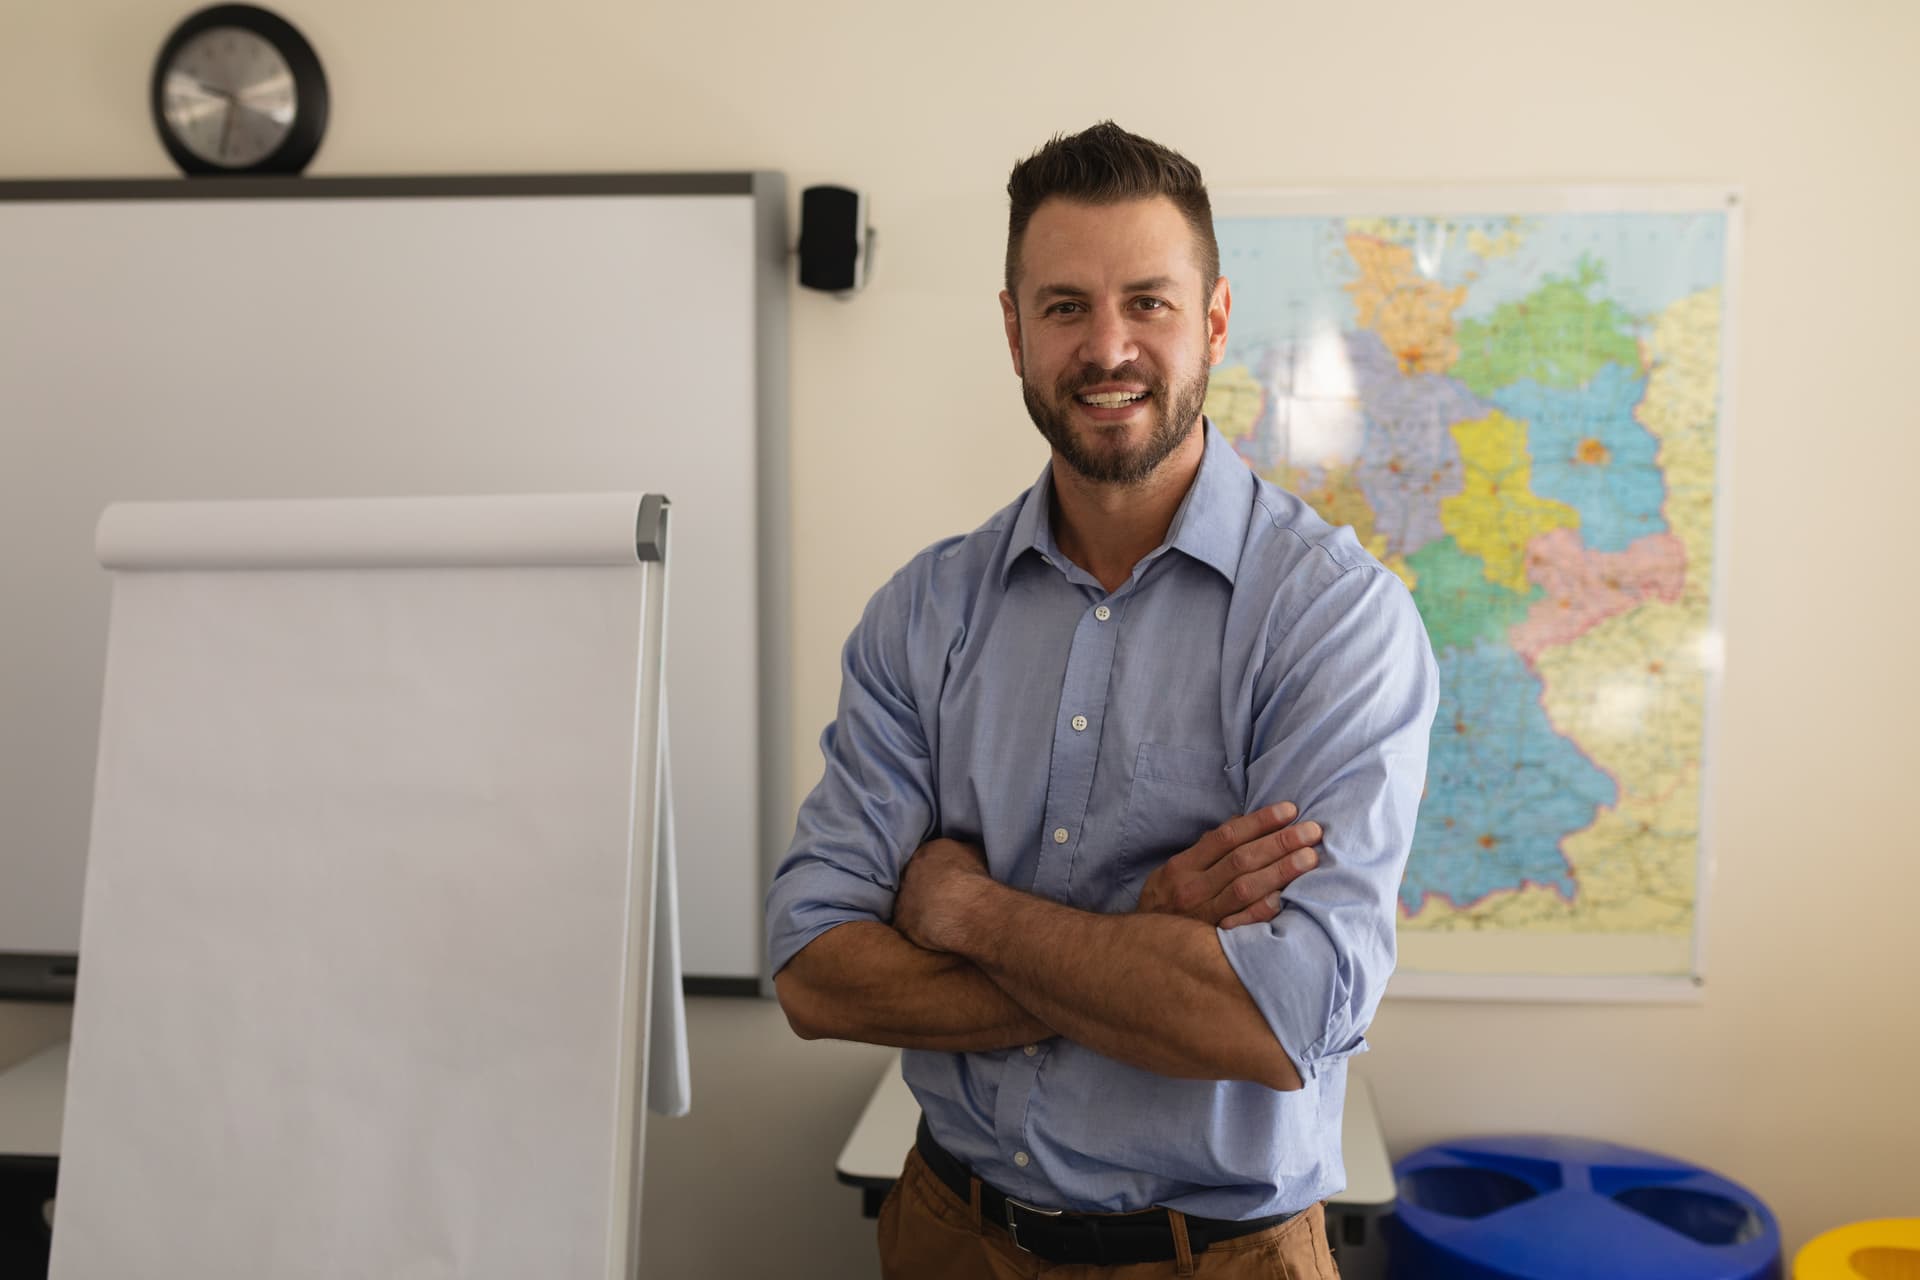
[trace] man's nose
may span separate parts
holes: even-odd
[[[1104,370],[1111,370],[1134,361],[1138,354],[1137,347],[1123,315],[1114,311],[1101,310],[1093,313],[1083,331],[1080,355],[1083,361]]]

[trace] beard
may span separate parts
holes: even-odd
[[[1133,488],[1147,480],[1182,443],[1200,417],[1209,384],[1209,369],[1204,360],[1194,377],[1172,386],[1131,363],[1110,371],[1087,366],[1058,380],[1051,398],[1029,378],[1022,376],[1023,401],[1036,428],[1073,471],[1093,484]],[[1092,425],[1077,433],[1071,420],[1077,392],[1113,380],[1147,387],[1150,420],[1146,438],[1135,447],[1104,447],[1105,437],[1116,437],[1131,424]]]

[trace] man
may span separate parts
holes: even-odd
[[[1032,489],[973,533],[929,547],[877,592],[846,646],[840,711],[822,739],[826,765],[768,897],[771,960],[782,1005],[797,1033],[897,1045],[925,1120],[879,1225],[883,1271],[904,1278],[1023,1276],[1132,1264],[1126,1275],[1333,1276],[1319,1202],[1345,1183],[1339,1148],[1346,1057],[1358,1050],[1395,960],[1394,906],[1421,791],[1438,682],[1431,652],[1408,593],[1391,573],[1295,498],[1257,479],[1201,414],[1210,367],[1224,356],[1231,302],[1198,169],[1177,154],[1107,123],[1051,143],[1013,169],[1003,318],[1014,369],[1052,460]]]

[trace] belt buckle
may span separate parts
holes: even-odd
[[[1034,1252],[1020,1241],[1014,1210],[1019,1209],[1041,1217],[1058,1218],[1064,1215],[1065,1209],[1044,1209],[1017,1200],[1009,1196],[1004,1198],[1006,1225],[1013,1244],[1024,1252]]]

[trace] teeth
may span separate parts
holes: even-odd
[[[1078,399],[1083,403],[1093,407],[1117,407],[1144,398],[1146,393],[1116,393],[1081,394]]]

